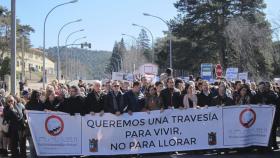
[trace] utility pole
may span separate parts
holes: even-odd
[[[16,83],[16,0],[11,0],[11,15],[12,13],[11,20],[11,93],[12,95],[16,95],[17,84]]]

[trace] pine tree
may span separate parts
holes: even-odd
[[[109,73],[119,71],[123,69],[123,56],[125,55],[126,51],[126,49],[123,38],[118,42],[116,41],[113,48],[112,55],[110,59],[110,63],[107,66],[106,71]]]
[[[249,63],[251,67],[251,71],[256,72],[256,70],[269,74],[271,70],[271,35],[265,30],[269,30],[269,24],[265,19],[265,14],[262,12],[265,7],[263,0],[206,0],[178,0],[174,5],[178,12],[178,16],[170,21],[173,38],[173,61],[175,69],[183,68],[193,73],[199,72],[200,64],[204,62],[216,64],[219,63],[225,68],[233,66],[243,69],[242,63],[244,60],[239,57],[240,53],[244,53],[244,51],[241,52],[234,47],[232,37],[227,34],[228,27],[233,23],[230,22],[241,17],[244,19],[244,23],[247,23],[255,29],[250,33],[248,38],[252,40],[247,45],[245,41],[241,45],[245,48],[250,44],[255,46],[255,50],[246,51],[249,55],[254,53],[259,57],[252,57]],[[156,50],[161,50],[161,52],[157,52],[159,58],[166,57],[168,52],[166,48],[166,40],[162,40],[163,43],[157,45]],[[256,61],[260,59],[264,59],[264,63],[257,67],[252,65]],[[262,34],[257,34],[258,30],[262,32]],[[241,29],[244,26],[238,25]],[[163,46],[162,48],[158,48],[158,46]],[[260,41],[263,37],[264,41]]]
[[[143,55],[149,60],[147,61],[151,61],[151,55],[152,55],[150,44],[150,40],[145,29],[141,29],[141,30],[138,37],[138,48],[139,52],[143,53]]]

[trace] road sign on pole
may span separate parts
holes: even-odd
[[[213,79],[213,72],[212,74],[213,66],[211,63],[204,63],[202,64],[201,65],[201,78],[204,80],[208,80],[209,82],[212,77]]]

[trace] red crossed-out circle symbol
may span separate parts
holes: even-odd
[[[242,110],[239,117],[240,122],[243,127],[248,128],[249,128],[255,123],[256,119],[256,113],[253,109],[249,108]]]
[[[58,116],[54,115],[52,115],[48,117],[45,122],[45,129],[49,135],[54,136],[56,136],[60,134],[64,129],[64,123],[62,119]]]

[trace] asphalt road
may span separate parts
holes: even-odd
[[[190,152],[170,153],[164,153],[150,154],[146,154],[138,156],[132,155],[134,156],[114,156],[117,158],[280,158],[280,150],[273,151],[269,152],[261,152],[246,150],[245,150],[241,152],[233,151],[226,151],[226,153],[220,153],[219,151],[219,155],[217,152],[209,153]],[[277,139],[278,145],[280,148],[280,130]],[[29,152],[30,154],[28,142],[27,145],[27,152],[28,158],[30,157]],[[110,158],[113,156],[103,156],[102,157]],[[0,156],[0,158],[9,158],[7,157],[6,157]],[[98,158],[102,156],[96,156],[93,158]],[[83,157],[86,158],[91,158],[89,157]],[[57,158],[59,157],[54,157]]]

